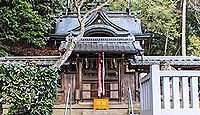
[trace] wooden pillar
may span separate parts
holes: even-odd
[[[119,101],[121,102],[125,101],[123,97],[124,97],[125,91],[124,93],[125,89],[124,91],[124,85],[126,84],[122,84],[125,82],[123,82],[124,80],[124,69],[125,71],[124,64],[124,53],[122,56],[123,59],[120,60],[119,65],[119,94],[120,92],[119,97]]]
[[[76,92],[75,96],[77,101],[79,101],[81,99],[82,93],[81,95],[82,91],[82,62],[78,57],[77,62],[77,70],[76,75],[77,73],[76,78],[76,89],[75,94]]]
[[[136,70],[135,75],[135,101],[138,102],[139,102],[140,97],[139,92],[139,74]]]
[[[75,97],[76,85],[76,74],[73,74],[72,83],[72,97],[73,95],[72,99],[75,103]]]
[[[82,62],[79,62],[79,88],[80,94],[80,98],[82,98]]]
[[[79,83],[78,85],[79,77],[79,62],[80,60],[78,55],[77,54],[76,65],[76,83],[75,88],[78,89],[79,89]]]
[[[118,63],[118,101],[121,102],[121,97],[122,99],[121,92],[121,86],[122,88],[121,83],[121,70],[120,72],[121,66],[121,59]]]

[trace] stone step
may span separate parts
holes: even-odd
[[[77,104],[72,104],[72,107],[71,105],[72,109],[93,109],[93,103],[81,103]],[[128,105],[126,104],[110,104],[109,102],[109,109],[127,109],[128,107]],[[54,105],[54,108],[64,109],[65,108],[65,104],[62,104],[58,105]]]
[[[72,107],[71,115],[127,115],[128,111],[128,105],[126,104],[109,104],[109,109],[107,110],[93,110],[93,104],[91,103],[81,103],[77,104],[73,104]],[[64,103],[63,105],[55,105],[53,111],[53,115],[64,115],[65,107]],[[134,104],[134,109],[135,115],[138,114],[139,114],[139,106],[138,104]],[[69,114],[69,110],[68,108],[68,112]]]
[[[126,109],[115,109],[101,110],[85,109],[72,109],[71,114],[72,115],[126,115],[128,114],[128,110]],[[64,109],[58,110],[59,109],[55,110],[54,108],[53,115],[64,115],[65,110]],[[139,113],[140,112],[135,110],[134,113],[134,115],[138,115]],[[68,114],[69,115],[70,115],[69,112],[70,113],[68,109]]]
[[[107,110],[84,110],[82,115],[127,115],[127,110],[125,109],[111,109]]]
[[[73,104],[72,107],[71,115],[127,115],[128,111],[128,105],[126,104],[119,104],[119,103],[117,104],[109,103],[109,109],[107,110],[93,110],[93,104],[91,103],[81,103],[79,104]],[[53,110],[53,115],[64,115],[65,109],[65,104],[60,104],[62,105],[54,105]],[[139,113],[139,104],[134,104],[134,109],[135,115]],[[8,111],[9,105],[5,105],[3,106],[4,110],[3,111],[5,115]],[[69,113],[69,109],[68,108],[68,113]],[[71,114],[67,114],[69,115]]]

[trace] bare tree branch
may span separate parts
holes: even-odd
[[[169,39],[168,32],[167,30],[167,34],[165,42],[165,43],[164,56],[166,56],[167,52],[168,41]]]
[[[69,43],[67,45],[66,50],[60,59],[57,61],[56,62],[56,63],[52,66],[60,68],[69,57],[71,54],[75,46],[75,44],[76,44],[80,41],[84,34],[85,26],[86,19],[88,16],[89,15],[92,13],[101,9],[110,2],[112,1],[110,0],[109,0],[93,9],[89,10],[82,18],[81,15],[81,7],[82,7],[84,3],[83,0],[79,1],[75,0],[74,1],[76,7],[78,20],[80,24],[80,32],[78,36],[73,38],[72,37],[70,41],[69,39]]]

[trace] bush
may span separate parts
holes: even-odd
[[[51,67],[39,67],[34,65],[30,65],[30,63],[25,65],[23,64],[18,64],[14,63],[16,64],[4,64],[0,65],[0,81],[3,83],[2,90],[0,93],[0,103],[3,102],[8,102],[11,106],[8,111],[8,115],[42,115],[50,115],[52,112],[52,108],[54,104],[55,98],[56,100],[56,95],[58,83],[58,71],[56,68],[49,66]]]

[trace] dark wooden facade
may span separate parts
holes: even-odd
[[[93,101],[94,98],[98,98],[97,94],[98,86],[97,69],[96,64],[92,64],[96,67],[91,67],[91,65],[87,66],[86,68],[85,60],[84,58],[81,58],[77,59],[76,67],[76,71],[68,72],[62,72],[61,75],[61,86],[59,94],[57,98],[57,103],[63,103],[65,102],[65,98],[67,94],[67,90],[70,86],[72,88],[73,100],[76,103],[81,102],[79,101],[84,102]],[[134,100],[139,103],[139,90],[138,92],[139,86],[139,80],[138,73],[136,72],[126,72],[126,67],[124,63],[124,59],[122,58],[105,58],[106,65],[105,76],[105,96],[102,97],[104,98],[108,98],[112,102],[127,102],[127,99],[128,87],[131,87],[133,94]],[[92,63],[91,62],[91,59],[94,63],[97,58],[87,58],[88,62]],[[114,59],[114,64],[113,62]]]

